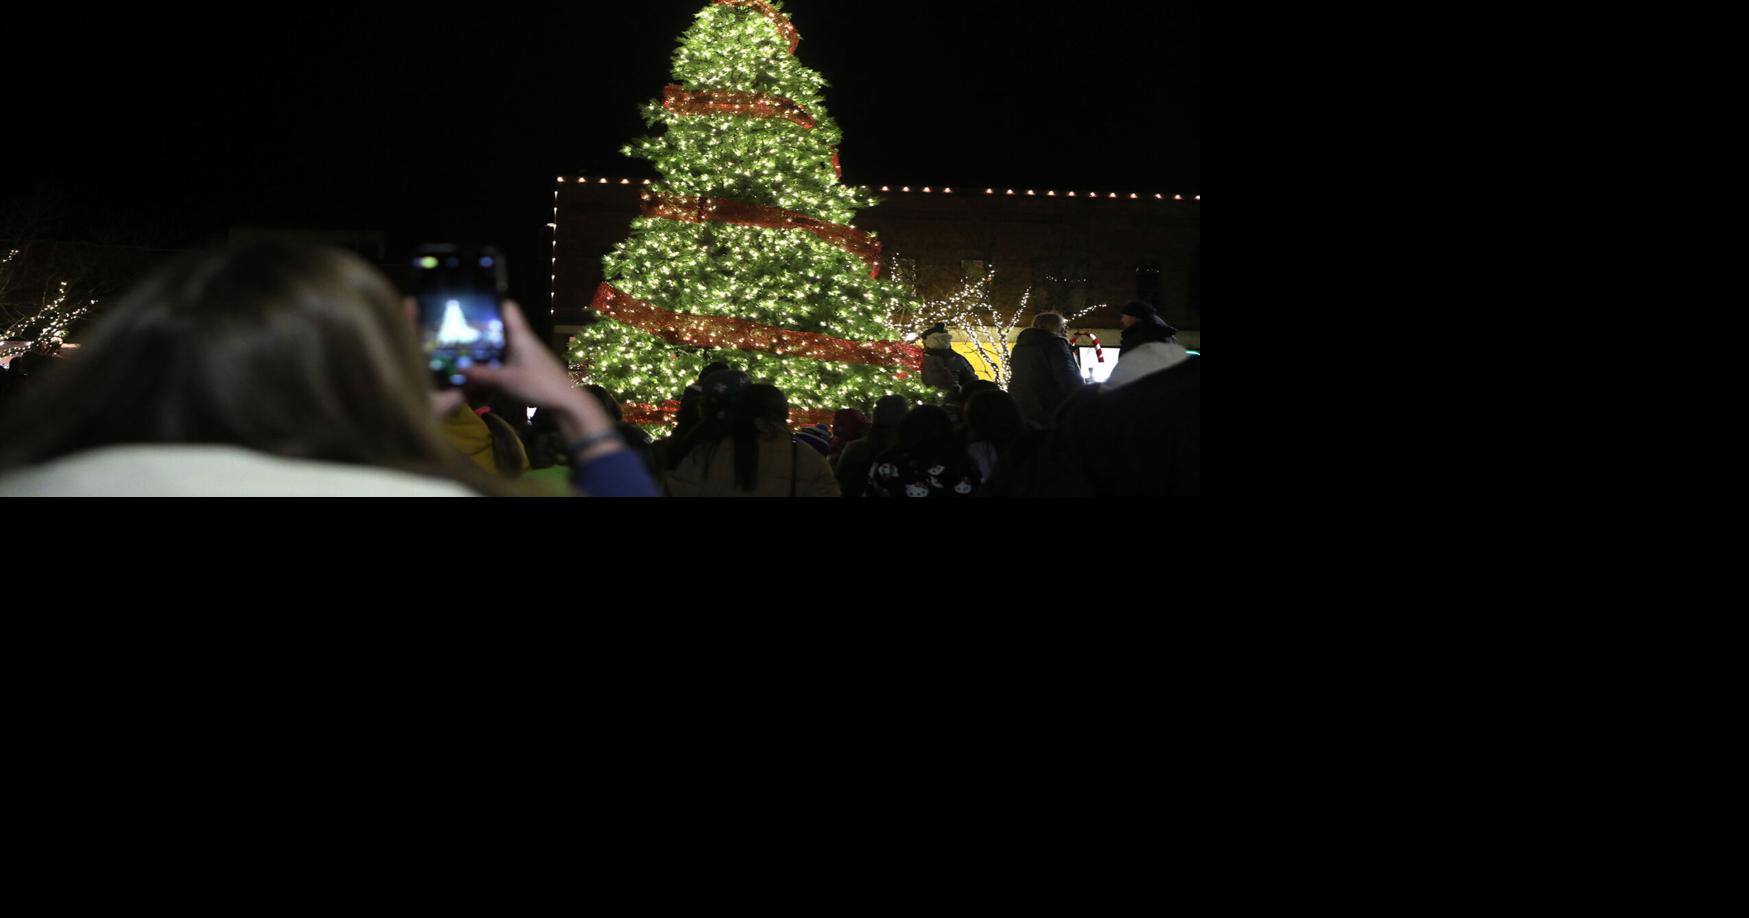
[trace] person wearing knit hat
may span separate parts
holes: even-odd
[[[924,333],[925,357],[922,379],[925,384],[955,394],[966,384],[979,378],[966,358],[952,349],[953,335],[942,322],[937,324]]]
[[[1177,330],[1165,323],[1151,303],[1136,301],[1126,306],[1123,311],[1124,333],[1119,362],[1104,386],[1104,391],[1115,391],[1146,377],[1178,365],[1190,359],[1189,352],[1176,341]]]
[[[831,441],[830,431],[824,424],[804,428],[795,434],[795,441],[811,447],[823,457],[827,455],[830,449]]]
[[[1149,342],[1166,342],[1176,338],[1177,330],[1165,322],[1154,305],[1145,301],[1134,301],[1123,307],[1121,321],[1124,328],[1120,353]]]
[[[1145,301],[1133,301],[1125,306],[1122,311],[1122,315],[1134,319],[1140,319],[1149,317],[1158,316],[1157,306]],[[1131,323],[1125,322],[1124,327],[1128,327]]]

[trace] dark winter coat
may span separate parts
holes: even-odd
[[[1048,426],[1060,405],[1084,385],[1079,369],[1068,342],[1061,337],[1040,329],[1026,329],[1020,336],[1011,356],[1012,378],[1008,391],[1018,404],[1022,415],[1029,423],[1041,427]]]
[[[841,455],[835,467],[835,473],[844,497],[861,497],[867,484],[870,470],[879,456],[897,446],[899,438],[898,427],[873,426],[866,436],[849,444]]]

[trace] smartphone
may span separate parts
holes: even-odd
[[[507,272],[503,256],[490,246],[424,245],[415,250],[412,263],[412,292],[417,303],[421,341],[433,378],[439,388],[458,388],[467,382],[461,371],[473,366],[502,367],[507,346],[502,307],[507,291]]]

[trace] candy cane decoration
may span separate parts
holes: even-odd
[[[1096,351],[1097,362],[1103,365],[1106,361],[1104,351],[1097,336],[1090,332],[1078,332],[1070,340],[1071,346],[1075,346],[1078,341],[1083,337],[1090,338]]]

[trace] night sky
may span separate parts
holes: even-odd
[[[541,252],[556,175],[654,177],[647,164],[620,156],[618,148],[645,132],[637,107],[661,95],[676,42],[703,0],[645,0],[620,6],[594,2],[489,4],[472,7],[336,4],[239,7],[234,20],[186,21],[226,7],[75,9],[62,13],[7,13],[7,99],[0,140],[6,164],[0,198],[53,201],[53,236],[182,246],[217,238],[236,225],[386,230],[393,256],[422,241],[492,241],[510,252],[514,291],[529,300],[545,294],[541,272],[515,272]],[[828,79],[827,108],[844,128],[843,160],[848,183],[1025,187],[1200,194],[1200,22],[1197,2],[1166,2],[1153,7],[1052,2],[891,4],[792,0],[785,6],[803,35],[799,58]]]

